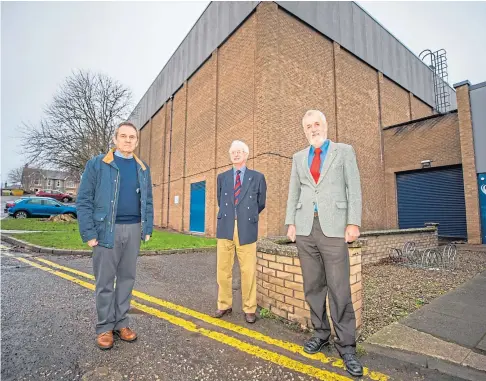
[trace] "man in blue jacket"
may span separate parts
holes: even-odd
[[[137,334],[129,327],[127,314],[130,307],[130,302],[136,274],[136,263],[140,248],[141,240],[149,241],[153,228],[153,205],[151,175],[148,166],[133,153],[138,144],[138,130],[132,123],[124,122],[117,127],[113,140],[116,147],[106,154],[98,155],[87,162],[81,181],[77,197],[77,210],[80,233],[83,241],[93,248],[93,268],[96,281],[95,295],[98,320],[96,327],[97,338],[96,343],[100,349],[109,349],[113,347],[114,333],[122,340],[130,342],[136,340]],[[114,286],[116,277],[116,289]]]
[[[257,307],[256,294],[256,243],[258,236],[258,225],[259,213],[265,208],[266,196],[266,184],[264,174],[247,168],[246,164],[249,154],[249,148],[244,142],[234,141],[229,150],[230,157],[234,167],[218,175],[217,182],[217,198],[219,209],[217,217],[217,280],[219,288],[218,295],[218,309],[214,316],[220,318],[232,311],[232,272],[235,248],[241,271],[241,285],[243,308],[246,322],[253,324],[256,320],[255,312]]]

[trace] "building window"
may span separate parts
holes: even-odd
[[[74,188],[74,182],[72,180],[68,180],[70,181],[67,181],[66,186],[66,188]]]
[[[61,185],[61,184],[60,180],[57,180],[56,182],[56,186],[58,189]]]
[[[34,183],[36,185],[41,185],[41,183],[40,178],[35,178]]]
[[[47,181],[47,185],[49,188],[52,184],[52,181],[53,180],[49,179]]]

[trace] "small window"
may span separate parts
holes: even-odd
[[[52,185],[52,183],[51,179],[48,179],[47,182],[47,186],[51,187],[50,186]]]
[[[56,201],[47,199],[43,199],[45,200],[42,200],[44,205],[53,206],[54,206],[58,204]]]
[[[33,198],[29,200],[28,199],[28,204],[38,205],[42,205],[42,199],[39,199]]]
[[[74,183],[71,179],[70,181],[67,181],[66,186],[68,188],[74,188]]]
[[[60,180],[57,180],[56,182],[56,186],[58,189],[61,185],[61,184]]]
[[[39,178],[35,178],[34,183],[36,185],[41,185],[41,182]]]

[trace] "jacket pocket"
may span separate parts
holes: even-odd
[[[347,201],[336,201],[336,204],[337,208],[342,209],[346,209],[347,207]]]

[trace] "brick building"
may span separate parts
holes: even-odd
[[[215,234],[217,209],[216,202],[216,176],[231,167],[228,152],[231,140],[244,140],[250,148],[248,167],[265,173],[268,187],[266,208],[259,220],[260,235],[285,235],[284,220],[292,154],[308,145],[300,123],[306,109],[320,109],[325,113],[329,124],[329,138],[334,141],[352,144],[356,151],[362,179],[363,201],[363,230],[375,230],[401,227],[397,183],[398,174],[405,171],[425,171],[422,161],[430,160],[431,167],[458,168],[463,171],[465,216],[467,213],[467,234],[471,243],[480,240],[479,202],[472,133],[471,116],[467,117],[467,86],[458,87],[457,93],[446,84],[450,99],[449,113],[436,115],[432,70],[428,67],[354,2],[212,2],[205,11],[138,104],[130,118],[141,130],[138,154],[151,166],[154,188],[155,225],[183,231],[199,231],[211,236]]]

